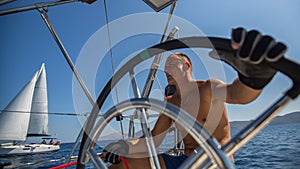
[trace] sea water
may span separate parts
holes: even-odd
[[[244,146],[235,154],[235,163],[237,167],[242,169],[246,168],[253,169],[270,168],[275,169],[296,169],[300,168],[300,123],[293,123],[295,124],[277,125],[272,125],[268,126],[264,129],[251,140]]]
[[[260,169],[264,168],[281,169],[298,169],[300,166],[300,123],[293,123],[295,124],[277,125],[272,125],[268,126],[259,133],[251,140],[237,152],[234,154],[235,159],[235,163],[238,169]],[[46,154],[41,154],[22,156],[1,157],[0,159],[9,159],[14,165],[8,168],[42,168],[40,169],[48,168],[63,164],[62,162],[50,163],[41,164],[37,166],[36,165],[30,166],[26,165],[26,163],[43,162],[41,161],[47,162],[52,159],[59,159],[69,155],[74,143],[66,143],[61,145],[61,149],[57,152],[50,153]],[[162,146],[170,147],[170,141],[164,143]],[[232,129],[232,136],[238,132],[236,129]],[[86,166],[86,168],[94,168],[91,163]],[[110,141],[105,141],[107,142],[102,142],[102,146],[106,145]],[[102,151],[101,148],[97,148],[98,153]],[[68,168],[76,168],[75,166]]]

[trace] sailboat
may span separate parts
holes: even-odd
[[[31,154],[44,152],[57,151],[61,148],[59,144],[39,144],[35,143],[29,144],[15,144],[18,142],[26,141],[28,137],[34,137],[49,136],[48,131],[48,105],[47,90],[46,77],[45,64],[42,64],[41,68],[36,72],[32,78],[23,88],[13,99],[0,114],[0,140],[7,143],[0,144],[0,156],[11,155]]]

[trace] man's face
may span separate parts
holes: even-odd
[[[181,58],[178,56],[173,54],[169,56],[165,64],[165,71],[168,83],[168,84],[173,85],[177,84],[176,83],[176,81],[180,80],[183,75],[185,61]]]

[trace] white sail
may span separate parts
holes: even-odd
[[[28,128],[29,123],[31,106],[33,94],[36,83],[38,73],[36,73],[33,77],[17,95],[7,106],[1,113],[0,116],[0,140],[8,140],[25,141],[26,139]]]
[[[27,135],[30,136],[44,136],[48,135],[48,105],[47,90],[46,77],[46,73],[44,64],[43,63],[40,70],[38,73],[38,78],[35,87],[32,100],[31,112],[28,132]]]
[[[19,93],[8,105],[0,114],[0,140],[9,141],[25,141],[28,136],[43,136],[48,135],[48,105],[47,92],[46,75],[45,66],[43,63],[39,71],[37,71],[32,79]],[[0,149],[0,156],[13,155],[20,155],[40,153],[45,152],[58,151],[60,148],[60,142],[53,144],[17,144],[9,143],[1,144]]]
[[[21,141],[25,141],[27,136],[48,135],[48,104],[47,95],[46,76],[45,67],[43,63],[39,71],[37,71],[31,80],[8,105],[0,114],[0,140]]]

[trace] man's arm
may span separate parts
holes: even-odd
[[[128,155],[134,157],[136,154],[148,152],[148,148],[144,137],[141,137],[141,138],[133,140],[128,141],[120,140],[118,142],[114,142],[109,144],[105,147],[101,156],[100,157],[104,159],[105,162],[110,162],[114,164],[116,164],[120,163],[120,156],[126,156]],[[168,132],[170,127],[172,123],[172,120],[163,114],[161,114],[158,119],[152,131],[151,132],[155,146],[158,147],[161,143]],[[166,99],[169,103],[172,98],[172,96],[168,96]]]
[[[262,89],[254,89],[242,83],[238,78],[234,80],[232,84],[226,85],[227,94],[226,97],[226,101],[227,103],[238,104],[246,104],[251,102],[257,98],[260,94],[262,91]]]
[[[253,89],[244,84],[237,78],[230,84],[226,84],[223,82],[219,80],[215,79],[211,79],[205,82],[211,89],[211,95],[213,100],[219,100],[227,103],[236,104],[245,104],[249,103],[254,100],[259,96],[262,91],[261,89],[259,90]]]
[[[226,96],[226,101],[227,103],[236,104],[246,104],[251,102],[257,98],[260,94],[262,91],[262,89],[254,89],[244,84],[238,79],[238,78],[234,80],[232,84],[225,84],[227,93]]]
[[[141,137],[141,138],[129,141],[120,140],[109,144],[104,148],[103,153],[99,156],[104,159],[105,162],[109,162],[114,164],[118,164],[122,161],[121,160],[120,156],[131,156],[133,157],[141,153],[143,154],[147,152],[148,150],[145,138]],[[158,120],[152,132],[153,139],[156,147],[158,147],[161,143],[168,131],[168,129],[171,125],[172,121],[167,116],[163,115],[161,115]]]
[[[172,120],[168,117],[162,114],[163,115],[160,115],[152,131],[151,132],[156,148],[157,147],[161,144],[166,134],[167,134],[172,123]],[[129,154],[131,154],[144,153],[148,151],[145,138],[143,137],[141,137],[141,138],[129,141]]]
[[[233,56],[229,59],[225,57],[224,60],[235,69],[237,70],[239,79],[237,79],[231,84],[226,85],[221,82],[214,82],[216,83],[211,85],[219,92],[216,93],[221,94],[221,98],[226,98],[225,102],[232,103],[236,103],[245,104],[250,102],[257,98],[261,92],[264,87],[270,82],[277,71],[264,63],[267,62],[275,62],[282,58],[287,49],[287,48],[284,44],[280,42],[276,42],[272,37],[266,35],[264,36],[260,34],[260,32],[253,30],[248,32],[242,28],[232,29],[231,42],[232,47],[236,52],[236,56]]]

